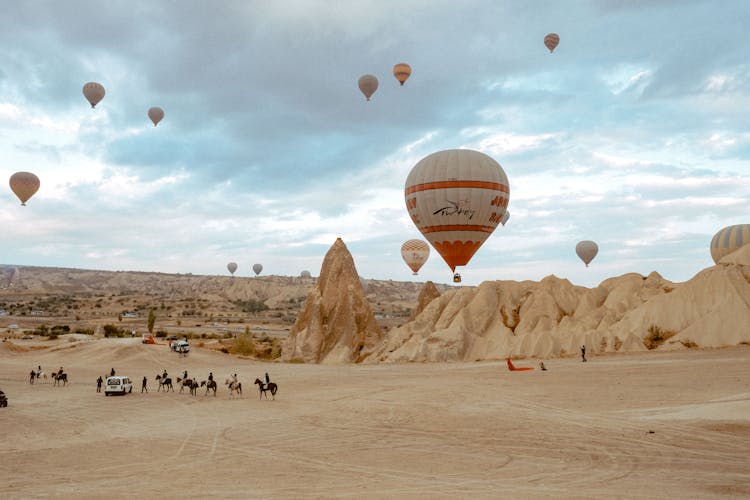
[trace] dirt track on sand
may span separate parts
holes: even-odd
[[[197,349],[184,359],[162,346],[141,345],[137,339],[70,342],[62,339],[53,348],[20,352],[0,343],[0,387],[9,397],[9,407],[0,409],[0,498],[51,496],[86,498],[338,498],[342,497],[503,498],[573,497],[580,498],[702,498],[750,495],[750,348],[602,356],[581,364],[578,359],[546,360],[548,371],[508,372],[503,362],[361,366],[324,366],[260,363]],[[166,368],[173,379],[184,370],[204,380],[211,370],[220,383],[217,397],[184,393],[157,393],[155,375]],[[132,395],[108,398],[95,392],[95,379],[112,368],[135,381]],[[28,383],[28,372],[39,364],[48,372],[63,365],[71,380],[67,387]],[[280,388],[275,401],[260,400],[253,380],[267,371]],[[236,371],[243,384],[244,396],[231,399],[222,381]],[[139,393],[142,376],[149,377],[149,395]]]

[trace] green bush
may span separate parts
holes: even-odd
[[[107,324],[103,326],[104,336],[108,338],[111,337],[124,337],[125,333],[123,330],[112,324]]]
[[[651,325],[648,329],[648,334],[644,340],[644,345],[650,350],[654,349],[663,344],[667,340],[676,334],[675,332],[663,331],[659,326],[655,325]]]
[[[231,349],[231,353],[248,356],[254,356],[256,353],[255,343],[252,337],[246,334],[242,334],[238,336]]]

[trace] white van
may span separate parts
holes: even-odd
[[[125,376],[111,376],[106,379],[105,396],[109,396],[111,394],[124,394],[132,392],[132,383],[129,377]]]
[[[172,350],[176,352],[185,354],[189,352],[190,348],[189,343],[185,340],[177,340],[179,341],[172,342],[171,347]]]

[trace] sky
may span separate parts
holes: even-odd
[[[608,277],[656,271],[672,281],[685,281],[711,264],[710,238],[724,226],[750,222],[747,209],[750,192],[750,64],[747,53],[750,1],[589,0],[583,1],[278,1],[127,1],[7,2],[0,17],[0,178],[28,170],[41,178],[41,188],[23,208],[8,186],[0,194],[1,264],[225,275],[227,262],[238,263],[237,276],[251,276],[254,262],[264,265],[263,274],[298,275],[304,269],[317,276],[325,253],[339,236],[351,251],[361,277],[450,283],[451,272],[434,249],[418,276],[413,276],[399,254],[403,241],[422,237],[405,211],[403,183],[419,159],[443,149],[466,148],[484,152],[501,164],[510,182],[509,222],[497,228],[461,273],[468,286],[487,280],[538,280],[552,274],[583,286],[595,286]],[[587,269],[575,254],[575,244],[582,240],[596,240],[600,252]],[[92,110],[81,91],[89,80],[103,84],[107,96]],[[368,103],[356,84],[362,74],[376,74],[381,85]],[[414,70],[403,88],[392,75],[392,65],[404,61]],[[166,118],[155,128],[145,113],[151,105],[163,107]],[[558,32],[561,41],[552,55],[542,42],[546,33]]]

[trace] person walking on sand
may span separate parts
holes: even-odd
[[[30,384],[34,385],[34,382],[36,374],[34,370],[32,369],[30,373]]]
[[[97,382],[97,393],[99,393],[101,392],[101,388],[103,381],[102,376],[99,376],[96,382]]]
[[[147,384],[147,378],[145,375],[142,380],[142,393],[144,392],[148,393]]]
[[[582,345],[581,350],[582,362],[586,362],[587,361],[586,356],[586,350],[585,345]]]

